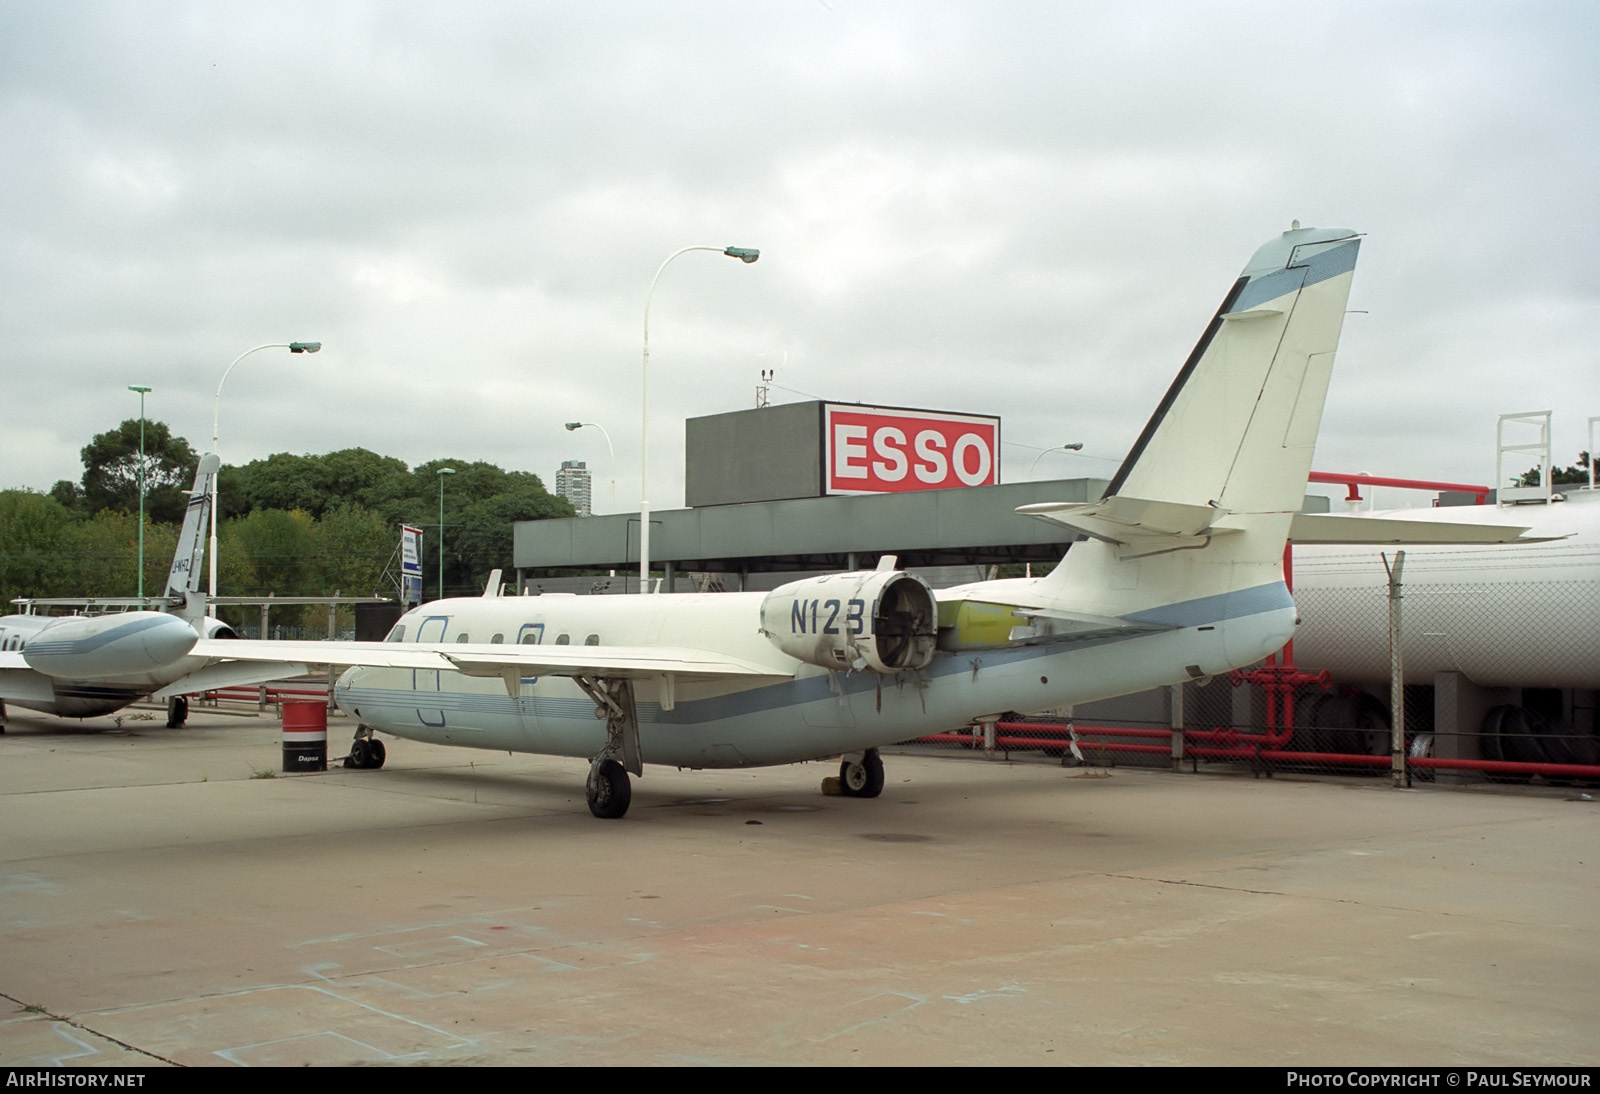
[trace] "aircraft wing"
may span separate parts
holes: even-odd
[[[682,680],[709,681],[754,677],[789,678],[792,673],[713,651],[687,647],[644,647],[425,643],[201,640],[191,653],[214,661],[153,693],[158,698],[227,686],[243,685],[334,668],[363,667],[455,671],[472,676],[515,680],[539,676],[579,676],[642,680],[673,676]]]
[[[532,645],[472,647],[460,645],[439,649],[451,666],[466,675],[498,677],[513,669],[523,676],[583,676],[632,679],[649,679],[671,674],[703,681],[757,677],[788,678],[794,674],[717,652],[685,647],[557,646]]]
[[[52,683],[45,677],[25,664],[19,652],[9,651],[0,654],[0,700],[19,702],[50,703],[55,699]]]

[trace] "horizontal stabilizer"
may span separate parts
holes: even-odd
[[[1227,512],[1211,506],[1113,496],[1091,503],[1037,503],[1018,507],[1017,512],[1052,522],[1094,539],[1134,549],[1139,554],[1204,545],[1211,536],[1235,532],[1237,528],[1217,527],[1214,523]]]
[[[1468,545],[1547,542],[1568,537],[1564,536],[1528,537],[1524,535],[1529,529],[1525,526],[1434,521],[1332,514],[1296,514],[1292,520],[1289,535],[1291,542],[1302,545]]]

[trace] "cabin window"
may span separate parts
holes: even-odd
[[[600,644],[598,634],[589,634],[585,639],[584,646],[597,646]]]
[[[570,635],[562,632],[556,639],[555,644],[560,645],[570,645]]]
[[[503,633],[495,633],[490,640],[490,644],[503,644],[504,638]]]
[[[470,642],[470,635],[466,632],[462,632],[457,638],[456,640],[458,644]]]
[[[404,624],[396,624],[384,641],[394,643],[403,642],[405,638],[406,628]]]

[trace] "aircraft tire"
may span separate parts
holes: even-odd
[[[369,738],[366,742],[368,749],[368,769],[378,769],[383,767],[386,760],[386,747],[382,741],[375,738]]]
[[[168,699],[166,728],[182,728],[186,723],[188,711],[188,702],[185,696],[175,696]]]
[[[883,763],[877,748],[867,750],[859,763],[847,759],[841,762],[839,779],[843,796],[866,798],[876,798],[881,794],[885,779]]]
[[[604,819],[617,819],[625,815],[631,803],[631,784],[626,771],[617,760],[607,759],[598,763],[592,771],[586,790],[587,803],[594,817]]]
[[[369,741],[364,738],[358,738],[352,742],[350,752],[345,759],[344,766],[348,769],[364,769],[370,766],[371,753]]]

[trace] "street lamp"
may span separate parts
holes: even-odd
[[[138,574],[137,595],[143,601],[144,534],[146,483],[145,443],[145,395],[153,390],[150,386],[129,385],[128,390],[138,393],[140,398],[139,494],[138,555]]]
[[[233,360],[223,374],[217,388],[214,400],[211,452],[216,453],[218,449],[218,433],[220,398],[223,386],[230,373],[244,358],[262,350],[274,348],[286,348],[292,353],[317,353],[322,347],[321,342],[293,342],[284,344],[266,344],[246,351]],[[217,511],[219,504],[220,474],[214,478],[210,512],[208,553],[209,557],[209,597],[215,598],[217,589]]]
[[[640,592],[648,592],[650,521],[648,499],[648,374],[649,356],[648,335],[650,306],[656,284],[667,265],[680,255],[693,251],[713,251],[735,258],[746,264],[754,263],[759,257],[759,249],[738,247],[690,246],[673,253],[660,265],[652,281],[645,305],[642,371],[641,490],[640,513]]]
[[[1038,464],[1044,456],[1054,452],[1063,451],[1080,451],[1083,447],[1082,442],[1075,442],[1044,449],[1038,454],[1030,467],[1029,479],[1032,479]]]
[[[564,424],[567,431],[574,431],[584,427],[592,427],[600,430],[607,443],[610,460],[610,507],[613,512],[616,508],[615,489],[615,460],[614,449],[609,435],[605,429],[596,423],[588,422],[569,422]]]
[[[456,473],[454,468],[444,467],[437,470],[439,489],[438,575],[439,589],[439,599],[444,599],[444,484],[446,475],[452,475]]]

